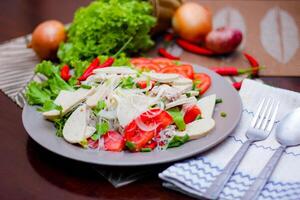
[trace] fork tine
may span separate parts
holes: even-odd
[[[266,130],[265,129],[267,125],[270,120],[270,119],[272,112],[273,108],[274,110],[275,101],[273,98],[271,102],[270,101],[270,106],[269,106],[267,114],[264,121],[263,122],[261,128],[262,130]]]
[[[253,119],[252,118],[251,127],[255,128],[254,127],[256,123],[260,113],[263,105],[265,101],[265,99],[264,97],[260,104],[256,113],[255,114],[254,118]]]
[[[260,115],[259,114],[259,119],[255,126],[255,128],[259,128],[261,125],[265,117],[266,112],[269,106],[271,99],[268,99]]]
[[[267,127],[266,131],[270,132],[271,131],[273,126],[275,122],[276,116],[278,111],[279,105],[280,102],[278,101],[277,103],[274,111],[270,121]]]

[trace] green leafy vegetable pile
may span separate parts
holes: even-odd
[[[68,30],[68,39],[66,43],[61,44],[58,52],[58,56],[61,61],[65,63],[70,63],[79,60],[89,60],[99,55],[113,55],[125,45],[126,46],[123,50],[127,55],[145,50],[152,46],[154,44],[150,37],[149,32],[156,22],[156,18],[151,15],[152,11],[152,7],[149,2],[138,0],[100,0],[92,3],[88,6],[80,9],[76,11],[74,19]]]

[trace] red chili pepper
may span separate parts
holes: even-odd
[[[252,73],[254,68],[240,69],[236,67],[232,66],[225,66],[223,67],[212,67],[212,70],[221,75],[226,76],[234,76],[239,75],[241,74]]]
[[[85,71],[82,76],[78,78],[79,81],[83,81],[87,79],[91,74],[92,76],[93,71],[96,69],[101,68],[108,67],[112,65],[114,61],[114,58],[111,57],[107,59],[104,63],[99,65],[99,59],[97,58],[94,59],[90,65]]]
[[[205,55],[209,56],[214,55],[214,52],[210,50],[199,46],[182,39],[177,39],[176,42],[179,46],[188,51],[193,53],[201,55]]]
[[[95,69],[108,67],[112,65],[113,64],[115,59],[113,57],[109,57],[104,63],[96,67]]]
[[[176,56],[175,56],[170,53],[164,48],[159,48],[158,51],[159,54],[164,57],[172,60],[180,60],[180,58]]]
[[[164,41],[169,42],[171,42],[174,38],[174,34],[170,33],[166,33],[164,36]]]
[[[65,65],[61,68],[60,75],[63,80],[68,81],[71,77],[70,73],[70,69],[68,65]]]
[[[79,81],[83,81],[87,79],[89,75],[90,76],[91,75],[94,69],[98,66],[100,62],[98,58],[98,57],[94,59],[89,66],[84,72],[78,79]]]
[[[243,54],[250,64],[253,69],[252,74],[255,76],[257,76],[259,71],[259,64],[257,60],[252,56],[245,52],[243,52]]]
[[[238,82],[234,82],[232,85],[236,90],[240,90],[240,89],[242,85],[242,81]]]

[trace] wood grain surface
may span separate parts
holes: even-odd
[[[23,127],[21,119],[21,114],[22,110],[18,107],[6,96],[0,91],[0,131],[1,135],[0,150],[0,199],[52,199],[104,199],[115,200],[124,199],[150,200],[159,199],[191,199],[183,195],[166,189],[161,186],[161,182],[155,175],[121,188],[116,189],[92,169],[90,165],[63,158],[52,153],[44,149],[29,138]],[[4,0],[0,2],[0,27],[1,25],[0,38],[0,42],[30,33],[34,27],[40,22],[46,19],[58,19],[66,23],[71,20],[75,9],[82,5],[86,5],[89,1],[85,0]],[[264,81],[272,85],[300,92],[300,82],[299,78],[264,78]]]

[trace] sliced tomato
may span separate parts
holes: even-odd
[[[204,94],[209,88],[211,85],[211,80],[210,76],[206,75],[208,74],[202,73],[195,73],[194,76],[194,82],[200,81],[198,82],[200,83],[196,83],[195,87],[200,90],[199,91],[200,95]]]
[[[173,119],[171,115],[167,112],[158,108],[154,108],[141,114],[140,118],[144,124],[149,126],[154,125],[158,125],[155,131],[157,133],[169,126],[169,125],[173,123]]]
[[[157,144],[157,142],[153,140],[152,140],[146,144],[143,148],[151,148],[152,150],[156,148]]]
[[[191,79],[195,78],[194,77],[194,70],[192,66],[187,64],[183,65],[179,65],[178,68],[179,68],[183,71],[185,72],[186,76],[187,77]]]
[[[125,127],[124,134],[124,135],[126,142],[131,142],[134,146],[129,150],[134,151],[140,151],[140,149],[144,146],[154,137],[155,131],[156,130],[150,131],[144,131],[139,128],[136,123],[134,119],[129,125]]]
[[[151,59],[146,58],[142,57],[138,58],[132,58],[130,62],[134,65],[147,64],[151,63]]]
[[[119,133],[115,131],[109,131],[103,136],[104,140],[104,147],[106,151],[114,151],[119,152],[123,150],[125,146],[125,141],[122,135]]]
[[[167,58],[157,57],[158,58],[153,58],[151,61],[151,63],[158,65],[162,68],[168,66],[174,65],[174,61]]]
[[[169,66],[165,67],[160,70],[160,73],[173,73],[182,75],[184,77],[189,78],[191,77],[187,74],[186,70],[180,68],[179,66],[173,65],[174,66]]]
[[[147,81],[138,81],[137,84],[138,88],[143,89],[145,89],[147,86]]]
[[[159,65],[158,65],[151,63],[144,63],[146,64],[141,64],[135,65],[136,68],[142,70],[151,70],[157,72],[161,71],[160,70],[160,69]]]
[[[137,87],[141,89],[143,89],[147,88],[148,85],[146,84],[148,84],[147,81],[138,81],[137,83]],[[150,81],[151,87],[152,88],[155,84],[156,82],[154,81]]]
[[[173,121],[172,117],[165,111],[158,108],[156,108],[145,112],[140,115],[137,119],[133,120],[130,124],[125,127],[124,131],[124,135],[126,142],[128,142],[132,143],[131,148],[130,150],[134,151],[138,151],[142,148],[157,135],[160,131],[164,129],[172,123]],[[145,126],[154,126],[156,127],[151,130],[147,131],[142,130],[137,124],[136,120],[140,120]]]
[[[201,115],[201,112],[198,106],[196,105],[192,105],[187,108],[186,109],[184,116],[184,122],[187,124],[192,122],[195,121],[198,116]]]

